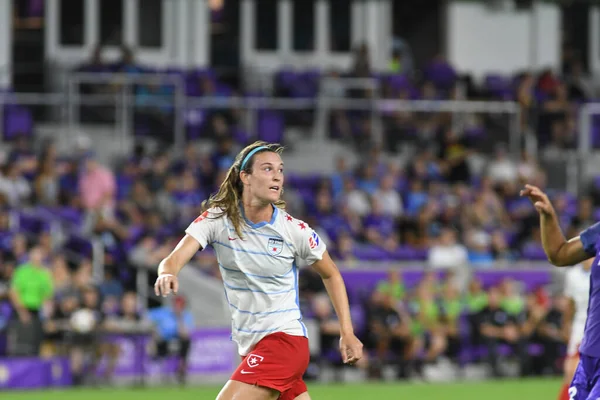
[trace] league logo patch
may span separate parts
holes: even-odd
[[[278,255],[282,252],[284,243],[282,239],[276,238],[269,238],[267,247],[268,253],[274,256]]]
[[[264,357],[257,355],[253,354],[249,354],[246,359],[247,365],[251,368],[257,367],[262,361],[263,361]]]
[[[309,247],[312,249],[314,249],[319,246],[320,241],[319,237],[316,232],[313,232],[311,236],[309,238]]]

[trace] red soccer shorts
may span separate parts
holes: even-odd
[[[243,357],[242,361],[230,379],[253,385],[262,386],[276,390],[280,392],[279,400],[292,400],[301,394],[307,391],[307,387],[302,378],[309,364],[310,355],[308,339],[302,336],[294,336],[283,333],[277,332],[263,338],[248,355]]]

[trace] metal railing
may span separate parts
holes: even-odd
[[[140,94],[136,91],[143,86],[161,85],[171,87],[170,95],[145,93],[143,98],[151,101],[154,106],[164,105],[172,108],[173,125],[172,130],[174,147],[179,150],[184,148],[188,140],[186,134],[186,120],[190,111],[197,110],[244,110],[242,125],[252,139],[257,137],[257,113],[262,110],[291,111],[316,111],[311,128],[311,139],[324,142],[328,134],[327,111],[333,109],[348,111],[363,111],[369,113],[373,126],[380,126],[383,114],[392,110],[398,112],[429,113],[472,114],[507,115],[509,119],[506,127],[509,147],[513,154],[517,155],[521,149],[523,139],[519,124],[521,110],[516,102],[410,100],[382,99],[377,92],[369,99],[358,99],[331,97],[322,91],[314,98],[237,97],[195,97],[186,95],[186,82],[183,76],[163,74],[145,74],[75,73],[68,76],[64,93],[36,94],[18,94],[0,93],[0,104],[21,104],[27,106],[52,106],[57,110],[55,120],[63,126],[62,139],[69,142],[82,130],[81,106],[111,108],[114,137],[126,150],[125,143],[135,135],[134,119],[136,111],[146,106],[140,104]],[[109,88],[101,93],[81,94],[81,85]],[[4,110],[0,106],[0,120]],[[380,135],[374,135],[377,140],[381,141]]]

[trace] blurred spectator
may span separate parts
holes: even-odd
[[[116,183],[113,173],[108,169],[100,164],[93,154],[88,154],[84,161],[84,165],[79,184],[79,193],[82,199],[83,204],[86,210],[108,216],[112,215],[114,208],[114,204],[116,193]]]
[[[433,268],[446,269],[462,269],[468,266],[469,261],[467,249],[463,245],[458,243],[456,232],[450,228],[443,228],[438,241],[429,249],[428,262],[429,266]]]
[[[328,355],[336,352],[339,347],[339,339],[340,325],[329,299],[326,295],[323,294],[312,297],[311,307],[314,311],[315,317],[319,327],[320,344],[321,348],[321,354],[325,354]],[[343,365],[340,358],[334,366],[339,367]]]
[[[18,335],[13,338],[15,342],[12,350],[15,355],[38,355],[42,339],[42,326],[40,316],[44,304],[52,298],[53,293],[52,278],[50,273],[43,262],[45,256],[39,247],[35,247],[29,251],[29,259],[27,263],[19,265],[13,273],[10,289],[10,298],[18,319],[13,325],[10,335]],[[25,339],[22,334],[25,329],[29,332]]]
[[[479,330],[484,343],[488,350],[488,363],[491,368],[492,374],[497,377],[503,375],[499,367],[500,356],[499,349],[499,344],[506,344],[512,346],[520,363],[522,376],[526,372],[524,367],[527,363],[528,356],[526,347],[526,343],[517,325],[517,320],[501,308],[501,295],[498,288],[493,287],[488,290],[488,304],[482,312]]]
[[[467,317],[469,325],[471,343],[474,345],[479,345],[483,343],[483,337],[480,331],[480,325],[486,316],[488,301],[488,295],[483,289],[481,282],[474,278],[469,281],[467,291],[465,298],[467,313]]]
[[[343,191],[340,195],[338,202],[344,202],[347,206],[350,211],[361,217],[366,215],[370,212],[371,206],[370,206],[368,197],[366,193],[357,188],[356,182],[353,178],[349,178],[344,181],[344,187]]]
[[[512,317],[516,317],[524,311],[525,306],[525,302],[523,298],[518,291],[517,286],[516,288],[517,283],[512,279],[506,278],[501,283],[499,288],[501,293],[502,298],[501,303],[501,307]]]
[[[412,327],[413,333],[417,335],[422,342],[425,349],[424,362],[429,363],[436,362],[438,357],[445,353],[448,345],[446,334],[442,320],[442,316],[440,308],[437,302],[434,283],[427,280],[427,274],[426,277],[421,281],[416,289],[415,298],[411,303],[412,313],[414,317],[414,322]],[[432,274],[428,276],[434,278]]]
[[[356,77],[367,77],[371,75],[371,67],[370,54],[368,46],[365,42],[357,47],[354,51],[354,62],[352,70],[352,75]]]
[[[501,184],[505,182],[513,182],[517,179],[518,171],[515,164],[508,156],[506,149],[502,146],[497,148],[494,160],[490,162],[487,168],[487,175],[491,180],[493,184]]]
[[[529,293],[526,298],[525,308],[519,317],[519,323],[520,333],[524,339],[529,343],[541,344],[543,342],[539,334],[541,325],[546,318],[548,311],[547,307],[539,302],[534,293]],[[545,369],[547,365],[552,365],[557,361],[542,354],[542,357],[534,356],[530,358],[529,363],[526,367],[525,372],[528,373],[533,373]]]
[[[386,175],[381,180],[378,187],[373,194],[373,198],[377,199],[382,209],[382,213],[387,216],[395,218],[401,216],[403,209],[402,200],[399,193],[395,189],[395,181],[393,175]]]
[[[156,354],[158,358],[164,358],[168,355],[173,353],[177,354],[178,363],[177,370],[177,376],[180,382],[185,382],[187,370],[187,359],[190,347],[190,334],[194,326],[193,318],[191,313],[187,308],[186,300],[183,296],[178,296],[173,299],[171,306],[166,306],[154,309],[149,311],[148,318],[156,325]]]
[[[335,172],[331,176],[331,186],[334,197],[337,197],[343,191],[346,179],[350,178],[352,176],[352,172],[348,165],[345,157],[341,156],[336,158],[336,168]]]
[[[103,71],[106,66],[102,59],[102,45],[96,45],[93,49],[88,60],[79,66],[77,70],[80,72],[99,72]]]
[[[461,348],[460,318],[463,313],[463,308],[464,304],[461,298],[460,291],[453,279],[449,278],[444,282],[442,296],[441,295],[442,324],[445,332],[447,343],[446,353],[452,360],[457,361]]]
[[[533,75],[529,73],[525,73],[518,78],[518,83],[516,93],[516,97],[521,109],[521,117],[520,126],[521,130],[525,131],[529,129],[533,119],[533,115],[536,105],[536,100],[534,91],[535,83]]]
[[[537,172],[539,168],[539,166],[535,159],[526,151],[521,152],[521,158],[517,166],[518,175],[521,182],[529,182],[533,179]]]
[[[493,264],[494,258],[492,247],[491,236],[483,230],[476,230],[474,229],[467,232],[466,237],[466,243],[468,251],[469,263],[477,267],[489,267]]]
[[[31,191],[31,187],[28,181],[22,174],[20,170],[19,163],[8,163],[0,175],[0,196],[4,197],[8,205],[13,207],[21,205],[27,204]]]
[[[441,140],[440,157],[445,165],[446,174],[446,178],[450,183],[465,182],[469,182],[471,178],[471,173],[470,168],[467,162],[467,157],[470,152],[467,141],[464,137],[459,137],[459,135],[451,130],[447,130],[443,135]]]
[[[587,76],[584,70],[583,63],[578,60],[571,63],[571,67],[566,79],[568,87],[569,97],[574,100],[583,101],[594,98],[597,91],[597,84],[591,76]]]
[[[402,312],[396,307],[393,295],[374,290],[367,306],[366,312],[367,316],[367,333],[366,348],[374,352],[374,356],[369,361],[369,369],[371,377],[381,377],[382,369],[385,365],[391,363],[397,366],[399,377],[406,377],[409,367],[417,368],[417,373],[421,373],[420,364],[415,362],[422,345],[419,339],[412,334],[410,317],[407,312]]]
[[[371,213],[366,216],[364,221],[365,235],[367,242],[373,245],[382,247],[391,252],[399,246],[399,238],[396,232],[396,227],[393,219],[386,215],[385,214],[378,198],[373,196]]]
[[[62,255],[55,255],[52,260],[51,273],[52,271],[52,280],[53,290],[55,298],[59,298],[75,290],[70,269],[64,256]]]
[[[562,370],[562,366],[558,361],[561,353],[568,340],[570,332],[568,331],[569,324],[567,324],[564,317],[568,306],[568,301],[565,296],[559,295],[554,298],[551,307],[539,325],[538,332],[538,337],[544,348],[542,359],[542,364],[551,370],[552,373],[557,374]]]
[[[390,64],[390,72],[399,74],[403,74],[410,77],[414,74],[414,62],[411,49],[407,42],[401,38],[397,36],[393,38],[392,47],[392,54]]]
[[[55,161],[50,158],[42,160],[37,177],[35,181],[34,190],[37,203],[48,206],[53,206],[57,205],[59,196],[59,184],[58,175],[56,169]]]
[[[387,280],[380,281],[377,285],[376,291],[384,295],[392,296],[391,297],[395,303],[405,300],[406,292],[406,288],[403,279],[402,274],[396,269],[392,269],[388,271]]]

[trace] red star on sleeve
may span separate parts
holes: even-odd
[[[306,224],[304,222],[300,222],[298,225],[302,231],[303,230],[306,229]]]
[[[289,213],[287,216],[286,214],[286,220],[288,221],[292,221],[293,219],[291,215],[290,217]]]
[[[206,218],[208,215],[208,211],[206,211],[203,213],[194,220],[194,223],[198,223],[199,222]]]

